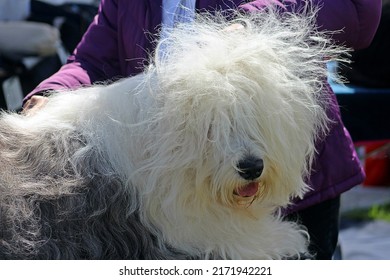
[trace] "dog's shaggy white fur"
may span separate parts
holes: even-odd
[[[265,12],[237,18],[247,24],[244,30],[228,31],[223,29],[230,24],[221,17],[202,16],[192,24],[179,26],[163,43],[166,54],[158,57],[144,73],[109,85],[101,85],[51,95],[48,104],[36,114],[29,116],[3,112],[0,122],[0,259],[126,259],[267,259],[296,258],[305,253],[308,240],[306,231],[295,223],[284,221],[277,210],[287,205],[293,197],[303,195],[308,188],[305,182],[315,151],[314,143],[319,135],[325,135],[327,128],[326,99],[320,94],[326,78],[326,60],[339,54],[340,50],[332,46],[327,39],[313,29],[312,18],[286,14],[282,18],[271,9]]]

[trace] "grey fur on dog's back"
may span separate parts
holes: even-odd
[[[93,147],[88,147],[80,133],[72,131],[62,139],[57,139],[57,132],[41,136],[44,141],[40,142],[36,139],[32,138],[30,143],[26,143],[26,135],[21,135],[0,121],[0,135],[8,135],[7,144],[0,137],[0,147],[2,151],[0,162],[0,259],[124,259],[141,259],[182,258],[183,256],[158,243],[155,237],[140,223],[136,211],[129,213],[130,194],[113,170],[98,170],[96,166],[108,166],[94,161],[104,161],[105,157],[97,154]],[[74,152],[85,149],[88,154],[83,162],[79,162],[79,166],[74,166],[71,160]],[[6,146],[9,152],[4,153]]]

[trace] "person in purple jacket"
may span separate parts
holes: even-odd
[[[154,50],[163,18],[163,6],[173,2],[166,0],[102,0],[97,15],[66,64],[55,74],[43,82],[25,98],[24,110],[31,113],[44,105],[46,101],[43,95],[46,91],[68,88],[76,88],[82,85],[89,85],[99,81],[113,80],[137,74],[143,70],[150,54]],[[331,259],[337,244],[339,215],[340,194],[362,182],[365,176],[354,149],[353,143],[349,134],[342,122],[336,98],[330,87],[326,87],[323,94],[330,96],[334,103],[328,114],[333,121],[329,134],[322,142],[317,144],[318,155],[315,161],[309,181],[312,190],[302,199],[296,201],[291,208],[285,210],[288,219],[299,219],[308,229],[311,239],[310,249],[317,259]],[[369,46],[379,22],[381,10],[381,0],[311,0],[312,4],[319,7],[317,22],[318,28],[322,30],[336,31],[332,37],[335,42],[354,49],[361,49]],[[280,10],[298,11],[308,0],[289,1],[263,0],[246,1],[242,0],[196,0],[195,5],[195,12],[237,9],[247,12],[255,12],[270,4],[280,5]]]

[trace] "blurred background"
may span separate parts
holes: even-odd
[[[343,120],[355,143],[356,150],[365,169],[367,178],[363,184],[343,194],[341,199],[340,246],[342,259],[390,259],[390,52],[390,0],[382,0],[382,14],[380,24],[372,43],[368,48],[353,52],[350,58],[353,63],[342,65],[331,65],[331,67],[346,79],[347,83],[342,85],[330,81],[335,93],[340,105]]]
[[[0,0],[0,108],[9,110],[20,111],[22,104],[22,99],[43,80],[58,70],[66,61],[67,56],[73,51],[96,14],[100,0]]]

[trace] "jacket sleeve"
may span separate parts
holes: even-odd
[[[317,20],[317,25],[320,30],[325,30],[335,32],[332,36],[334,41],[356,50],[368,47],[374,36],[380,20],[382,0],[298,0],[256,0],[240,6],[243,10],[250,12],[257,10],[272,2],[290,11],[298,11],[304,6],[306,2],[310,2],[315,7],[319,8]]]
[[[32,95],[49,90],[58,90],[66,88],[76,88],[82,85],[88,85],[93,83],[93,82],[115,77],[119,75],[117,40],[117,0],[101,0],[99,10],[97,15],[73,53],[68,59],[67,64],[63,65],[59,71],[47,79],[42,82],[31,92],[24,98],[24,102],[29,99]]]

